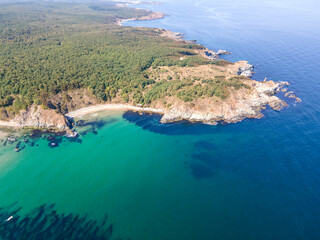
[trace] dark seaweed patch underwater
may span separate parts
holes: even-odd
[[[106,215],[102,223],[74,214],[59,213],[54,209],[55,205],[44,205],[35,209],[26,215],[19,215],[21,208],[12,209],[15,207],[4,208],[0,208],[0,239],[11,240],[15,239],[19,240],[30,239],[41,240],[45,239],[49,240],[64,239],[73,240],[78,239],[91,240],[107,240],[111,239],[113,231],[113,224],[107,224],[108,217]]]
[[[11,145],[15,144],[16,152],[22,151],[25,147],[30,146],[30,147],[39,146],[35,143],[41,139],[45,139],[48,143],[48,147],[52,148],[56,148],[60,146],[64,141],[73,142],[82,144],[83,140],[80,138],[88,133],[92,133],[97,135],[99,130],[106,125],[112,123],[116,121],[115,119],[99,120],[95,119],[90,121],[80,120],[76,122],[72,119],[69,120],[74,122],[76,127],[90,127],[87,129],[79,132],[79,134],[75,137],[66,137],[64,132],[56,132],[49,129],[35,129],[28,131],[22,136],[19,137],[15,134],[11,134],[4,139],[0,139],[0,143],[4,146]]]

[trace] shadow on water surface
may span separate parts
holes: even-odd
[[[74,214],[57,213],[54,209],[54,205],[43,205],[35,209],[26,215],[18,215],[21,209],[22,208],[17,208],[13,209],[13,206],[6,208],[0,208],[0,239],[17,239],[21,240],[26,239],[33,239],[37,240],[44,239],[52,240],[59,239],[85,239],[106,240],[111,239],[113,231],[113,224],[107,225],[107,215],[100,224],[96,221]]]
[[[83,120],[83,119],[75,121],[74,123],[75,127],[86,128],[86,129],[79,132],[80,135],[83,136],[87,135],[88,133],[92,133],[96,135],[98,134],[98,130],[102,128],[108,124],[111,124],[117,121],[117,119],[116,119],[110,118],[112,119],[105,119]]]
[[[236,123],[227,127],[222,124],[215,126],[198,123],[192,123],[187,121],[174,123],[162,124],[160,121],[161,115],[157,114],[143,113],[128,111],[123,114],[123,118],[129,122],[134,124],[146,130],[157,133],[168,135],[204,135],[222,133],[236,133],[241,131],[239,127],[235,127]],[[219,170],[223,167],[223,162],[220,158],[216,157],[214,151],[220,147],[213,142],[213,138],[208,138],[210,139],[198,141],[194,143],[194,149],[190,156],[190,161],[186,161],[186,165],[190,168],[191,173],[195,179],[205,179],[212,178],[215,172]]]
[[[123,118],[129,122],[134,124],[144,129],[152,132],[157,133],[168,135],[199,135],[216,133],[221,126],[215,126],[199,123],[193,123],[186,121],[182,121],[174,123],[168,123],[164,124],[160,122],[161,116],[160,114],[141,113],[132,111],[128,111],[123,114]]]
[[[200,122],[181,121],[172,123],[164,123],[166,124],[160,122],[162,116],[160,114],[152,113],[130,111],[126,111],[122,116],[125,120],[138,126],[146,130],[156,133],[168,135],[202,135],[217,134],[221,133],[226,134],[232,134],[245,133],[254,129],[261,129],[261,127],[264,127],[265,121],[262,119],[255,119],[247,118],[241,121],[236,123],[232,123],[220,122],[216,125],[211,125]],[[270,112],[274,112],[274,110],[270,110]],[[209,147],[208,145],[203,147]],[[264,113],[267,114],[266,110]],[[234,138],[229,140],[234,140]]]

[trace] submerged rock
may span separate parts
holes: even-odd
[[[49,147],[54,148],[58,147],[58,144],[54,142],[52,142],[48,144]]]
[[[80,135],[75,131],[67,131],[66,133],[66,137],[71,138],[76,138]]]
[[[289,86],[290,84],[290,83],[285,81],[281,81],[280,84],[282,86]]]
[[[17,140],[17,139],[13,137],[9,137],[8,136],[7,141],[12,142],[18,141]]]
[[[292,91],[290,91],[284,94],[286,95],[283,96],[287,97],[295,93]]]

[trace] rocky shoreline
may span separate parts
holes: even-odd
[[[12,120],[8,121],[0,121],[0,126],[4,127],[25,128],[31,127],[34,128],[46,128],[51,129],[49,128],[55,129],[59,131],[70,131],[70,124],[68,120],[63,114],[57,113],[51,109],[44,109],[40,106],[33,105],[26,110],[20,111],[20,114],[16,116]]]
[[[19,128],[34,127],[38,128],[53,129],[58,132],[64,132],[68,136],[73,137],[77,134],[72,131],[72,121],[69,119],[79,116],[90,113],[111,109],[120,109],[124,111],[130,110],[132,111],[155,112],[162,115],[161,122],[166,123],[175,122],[185,120],[192,122],[200,122],[208,124],[217,124],[218,122],[235,123],[241,121],[246,118],[260,118],[263,116],[261,112],[267,105],[273,109],[278,111],[287,106],[286,102],[275,96],[280,91],[284,92],[284,86],[290,85],[287,83],[279,83],[272,81],[265,81],[261,82],[249,79],[252,77],[254,66],[245,61],[241,61],[233,64],[230,68],[231,74],[245,77],[242,82],[250,85],[250,89],[245,89],[233,92],[228,99],[223,100],[215,98],[209,99],[197,99],[191,103],[186,103],[173,98],[171,107],[167,107],[162,104],[156,103],[151,105],[150,108],[145,108],[128,104],[114,103],[107,103],[78,109],[65,114],[59,113],[53,109],[43,109],[42,107],[33,105],[27,110],[22,111],[13,119],[9,121],[0,121],[0,126]],[[199,50],[195,50],[196,53],[210,60],[215,61],[223,54],[231,54],[225,50],[214,51],[204,48]],[[149,15],[143,17],[131,19],[122,19],[117,21],[120,26],[123,21],[136,20],[150,20],[159,19],[167,16],[162,13],[150,11]],[[159,36],[169,38],[178,41],[183,41],[188,43],[188,41],[183,39],[183,34],[177,33],[162,29]],[[286,95],[300,102],[301,100],[291,93]],[[220,69],[221,73],[226,69]],[[82,107],[87,105],[82,104]]]
[[[146,108],[138,106],[108,103],[81,108],[70,112],[64,115],[57,113],[53,110],[45,109],[36,106],[32,106],[27,110],[23,112],[10,121],[0,121],[0,126],[20,129],[23,128],[49,129],[55,132],[62,132],[68,137],[75,137],[77,133],[72,130],[72,123],[74,118],[78,118],[88,114],[109,110],[131,111],[155,113],[162,115],[161,120],[162,123],[169,123],[182,121],[199,122],[206,124],[216,125],[220,122],[231,123],[239,122],[246,118],[259,118],[263,117],[262,111],[266,105],[270,106],[274,110],[279,111],[288,104],[275,95],[283,89],[289,83],[277,83],[272,81],[262,82],[257,82],[251,79],[251,83],[254,88],[250,94],[240,91],[236,96],[232,96],[226,101],[217,102],[213,101],[210,103],[205,102],[201,103],[201,98],[195,107],[190,107],[190,104],[177,101],[178,102],[169,108],[156,107],[152,108]],[[247,96],[245,98],[243,94]]]
[[[208,103],[202,100],[199,100],[198,106],[203,106],[200,108],[191,108],[186,105],[180,104],[175,105],[170,110],[165,110],[161,120],[162,123],[168,123],[185,120],[192,122],[200,122],[208,124],[215,125],[220,122],[229,123],[236,123],[248,118],[262,118],[263,114],[260,112],[268,105],[274,110],[279,111],[284,107],[288,106],[286,102],[274,95],[283,89],[284,84],[269,81],[265,83],[252,80],[251,84],[253,87],[249,94],[242,91],[240,91],[234,95],[230,96],[228,100],[217,102],[213,101]],[[203,104],[200,103],[203,101]]]
[[[163,18],[168,15],[165,14],[160,12],[155,12],[148,10],[149,12],[149,14],[145,16],[141,17],[126,19],[118,19],[116,22],[117,25],[122,26],[123,21],[124,22],[131,21],[140,21],[155,20]]]

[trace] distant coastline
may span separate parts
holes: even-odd
[[[117,25],[122,26],[123,26],[122,24],[123,22],[134,21],[140,21],[155,20],[165,18],[163,17],[167,16],[166,14],[159,12],[155,12],[148,10],[149,14],[148,15],[136,18],[122,19],[118,19],[116,22]]]

